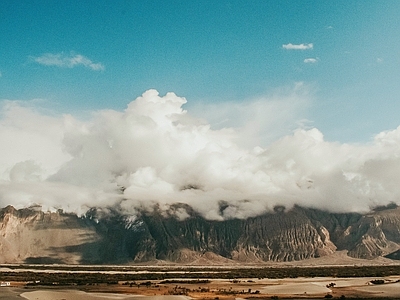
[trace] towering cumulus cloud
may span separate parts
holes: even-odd
[[[89,207],[116,207],[127,213],[135,213],[136,209],[151,208],[156,204],[163,209],[174,203],[186,203],[209,219],[243,218],[260,214],[279,205],[290,207],[296,204],[335,211],[364,211],[375,205],[383,205],[400,200],[400,186],[397,181],[400,176],[400,128],[378,134],[372,143],[365,145],[340,144],[324,141],[323,134],[316,128],[308,130],[298,129],[272,143],[267,148],[255,147],[248,148],[238,143],[248,131],[237,128],[212,129],[209,123],[192,116],[182,108],[187,101],[171,92],[160,98],[156,90],[149,90],[128,105],[125,111],[104,110],[95,112],[89,121],[81,121],[71,115],[51,116],[19,102],[7,101],[3,103],[0,124],[0,206],[11,204],[19,207],[39,204],[46,208],[62,208],[68,211],[82,212]],[[185,211],[179,211],[179,217],[185,217]]]

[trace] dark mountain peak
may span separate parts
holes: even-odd
[[[390,210],[397,209],[398,207],[398,205],[396,203],[392,202],[386,205],[382,205],[373,207],[372,210],[373,211],[377,212],[380,211]]]

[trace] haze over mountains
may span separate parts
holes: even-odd
[[[349,257],[367,259],[386,256],[397,260],[400,247],[400,209],[395,205],[380,208],[367,214],[349,213],[331,213],[324,211],[296,206],[287,212],[283,207],[276,207],[276,211],[245,219],[232,219],[220,221],[206,219],[186,204],[175,204],[165,211],[156,206],[152,211],[142,211],[135,215],[123,215],[114,210],[91,209],[83,216],[61,212],[43,212],[37,208],[16,210],[12,205],[0,210],[0,263],[66,263],[70,264],[159,263],[208,264],[253,263],[289,261],[328,256],[338,251],[345,251]],[[221,215],[227,207],[224,203],[220,203]]]
[[[4,142],[0,152],[0,206],[12,205],[21,209],[38,203],[46,210],[62,209],[67,212],[84,213],[92,207],[110,207],[123,213],[133,215],[144,208],[150,208],[156,205],[167,212],[174,203],[185,203],[207,220],[245,219],[273,211],[274,206],[284,206],[288,209],[296,205],[335,212],[367,212],[373,207],[397,202],[400,196],[400,186],[397,180],[400,176],[400,128],[378,134],[369,145],[343,144],[325,141],[322,133],[316,128],[299,128],[273,142],[268,137],[268,132],[276,133],[274,126],[286,128],[286,120],[291,120],[300,106],[307,103],[307,88],[298,83],[294,88],[268,98],[256,99],[246,104],[203,106],[205,116],[210,110],[221,116],[232,116],[223,124],[211,124],[184,109],[186,99],[171,93],[161,97],[156,90],[149,90],[128,105],[125,111],[105,110],[94,112],[84,120],[72,115],[59,115],[40,109],[33,104],[11,101],[3,102],[0,135]],[[226,207],[221,213],[220,202],[226,203]],[[229,109],[238,113],[225,113]]]

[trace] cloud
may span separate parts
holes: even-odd
[[[0,179],[4,179],[8,177],[8,172],[17,164],[21,162],[30,161],[34,162],[42,167],[42,174],[44,179],[50,174],[56,172],[62,164],[71,158],[62,149],[62,141],[64,130],[63,120],[58,117],[48,115],[35,108],[41,101],[33,101],[26,103],[19,101],[2,101],[0,107],[0,138],[1,144],[6,146],[2,147],[0,159]]]
[[[33,61],[42,65],[49,66],[55,66],[65,68],[73,68],[77,66],[81,65],[95,71],[103,71],[105,68],[103,64],[99,63],[94,63],[88,58],[84,56],[79,54],[75,54],[71,52],[69,55],[62,53],[55,54],[49,53],[44,54],[38,57],[32,57]]]
[[[313,49],[313,45],[312,43],[306,44],[294,44],[288,43],[290,44],[286,44],[282,45],[282,48],[289,50],[309,50]]]
[[[304,58],[304,63],[311,64],[317,63],[319,60],[318,58],[306,58],[305,60]]]
[[[202,118],[209,122],[213,129],[231,128],[235,130],[238,135],[235,142],[244,147],[264,146],[269,144],[278,138],[292,132],[296,127],[297,122],[305,118],[306,113],[311,103],[312,96],[311,87],[301,82],[297,82],[294,86],[284,87],[275,90],[270,95],[262,96],[244,101],[226,101],[217,104],[211,103],[203,103],[199,102],[194,105],[190,106],[191,114],[199,118]]]
[[[357,145],[334,143],[325,140],[322,132],[308,124],[288,133],[280,131],[280,116],[286,117],[286,123],[306,122],[293,112],[274,117],[278,112],[296,104],[300,107],[306,103],[310,93],[303,92],[304,86],[300,83],[293,89],[278,92],[271,96],[254,100],[247,104],[237,104],[238,109],[249,109],[239,116],[235,108],[231,112],[222,104],[211,107],[220,112],[227,122],[216,125],[193,115],[186,107],[187,100],[172,93],[161,96],[154,90],[147,91],[130,103],[124,111],[106,110],[94,111],[88,120],[80,120],[71,115],[48,114],[39,109],[36,103],[25,103],[18,101],[3,101],[0,113],[0,207],[10,204],[21,207],[37,203],[46,208],[62,208],[68,211],[82,212],[91,207],[115,207],[127,214],[135,214],[138,209],[152,208],[155,203],[164,209],[177,202],[188,204],[205,217],[216,220],[254,216],[273,209],[278,204],[289,208],[295,204],[334,211],[367,211],[372,206],[400,202],[400,188],[396,179],[400,177],[400,128],[379,133],[371,143]],[[257,126],[265,126],[270,131],[277,130],[272,141],[259,147],[254,136],[266,134]],[[250,143],[244,143],[253,129],[256,133],[250,138]],[[182,209],[177,217],[184,218],[187,214]],[[222,213],[220,207],[222,202],[226,208]],[[264,122],[263,116],[272,123]],[[252,114],[261,109],[259,115]]]

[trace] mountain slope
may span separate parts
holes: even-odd
[[[394,253],[400,248],[400,209],[396,207],[375,211],[365,215],[353,213],[337,214],[311,209],[296,207],[286,212],[282,209],[244,220],[234,219],[219,221],[206,220],[186,205],[172,205],[169,211],[162,211],[156,208],[151,212],[142,212],[136,216],[123,215],[110,209],[105,213],[101,210],[92,209],[83,216],[79,217],[73,214],[67,214],[60,211],[51,213],[30,209],[17,210],[10,206],[0,210],[0,263],[134,263],[164,261],[189,264],[226,263],[232,262],[249,263],[276,261],[289,261],[320,257],[332,254],[337,250],[346,250],[350,257],[370,259]],[[185,219],[179,219],[175,213],[185,211]]]
[[[97,253],[91,251],[91,245],[100,239],[94,227],[84,219],[80,218],[73,214],[51,213],[45,213],[37,210],[27,209],[17,210],[10,206],[0,210],[0,262],[5,263],[79,263],[82,257],[81,252],[85,251],[89,253]],[[95,260],[94,256],[91,260]]]

